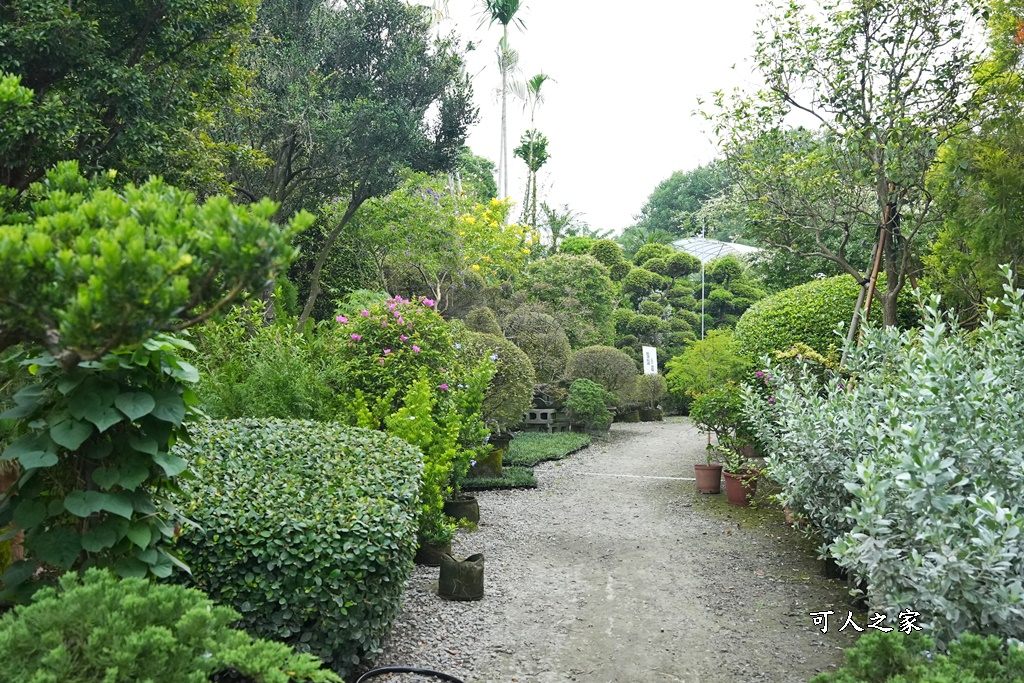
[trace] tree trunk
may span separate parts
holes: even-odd
[[[306,302],[297,324],[297,332],[301,333],[312,312],[313,307],[320,292],[319,277],[331,249],[336,242],[341,232],[364,200],[353,196],[344,214],[330,234],[322,247],[313,271],[311,275],[310,286],[310,291]]]

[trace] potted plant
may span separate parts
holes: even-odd
[[[723,457],[725,485],[727,499],[730,504],[741,506],[748,506],[756,491],[757,478],[760,473],[759,468],[754,465],[752,460],[732,442],[720,447]]]
[[[730,382],[715,387],[694,397],[690,409],[690,418],[694,425],[707,435],[707,461],[705,465],[695,464],[695,476],[698,480],[698,491],[705,493],[720,493],[721,472],[729,468],[712,461],[721,453],[724,461],[735,452],[726,447],[733,442],[737,424],[741,421],[742,399],[739,386]],[[711,434],[716,436],[717,446],[712,443]]]
[[[588,432],[596,434],[602,434],[607,432],[612,422],[612,414],[609,410],[607,404],[615,400],[615,396],[604,389],[599,384],[587,379],[577,379],[571,384],[566,404],[573,423],[581,426]]]

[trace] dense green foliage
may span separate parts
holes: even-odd
[[[25,386],[12,398],[15,405],[2,416],[15,421],[3,459],[18,461],[23,474],[0,503],[0,528],[12,522],[25,531],[26,560],[12,565],[2,576],[5,594],[31,587],[24,583],[41,564],[66,569],[95,565],[111,566],[122,576],[169,575],[176,560],[163,549],[174,529],[161,502],[186,463],[170,452],[196,399],[186,385],[199,379],[196,370],[180,356],[191,344],[168,333],[194,325],[237,297],[256,290],[295,254],[287,240],[310,220],[302,215],[283,227],[268,220],[277,207],[268,201],[243,208],[232,206],[225,197],[214,197],[199,205],[192,196],[154,179],[140,187],[113,188],[111,176],[88,182],[73,163],[61,164],[23,194],[24,212],[0,211],[0,353],[18,343],[33,357],[23,361]]]
[[[467,480],[466,490],[476,491],[487,490],[537,488],[537,482],[531,467],[510,466],[503,468],[501,477],[475,477]]]
[[[529,358],[514,344],[503,337],[481,333],[468,333],[465,342],[468,352],[482,361],[489,360],[494,364],[494,374],[487,386],[482,407],[482,415],[484,422],[492,432],[505,432],[521,423],[525,411],[529,409],[533,398],[534,371]]]
[[[91,0],[69,3],[58,0],[13,0],[0,7],[0,185],[23,191],[59,161],[76,160],[87,175],[113,168],[127,181],[142,182],[151,174],[161,174],[170,181],[195,189],[227,189],[222,166],[238,151],[213,142],[208,132],[213,114],[226,105],[238,106],[248,77],[240,62],[240,48],[254,20],[256,0],[204,0],[175,4],[172,10],[161,3],[120,0]]]
[[[783,351],[798,343],[806,344],[825,357],[837,357],[843,346],[845,333],[849,328],[860,287],[850,276],[842,275],[810,282],[778,293],[756,303],[743,314],[736,326],[736,338],[741,353],[755,360],[774,351]],[[898,322],[901,327],[908,327],[914,324],[916,316],[912,293],[908,291],[901,295]],[[877,321],[882,318],[877,306],[872,311],[872,320]]]
[[[668,389],[678,405],[687,406],[693,396],[700,394],[727,382],[741,380],[749,369],[749,363],[740,353],[739,347],[733,337],[732,333],[726,330],[712,330],[704,339],[691,345],[681,354],[670,359],[666,364]]]
[[[672,239],[700,234],[702,227],[698,214],[705,203],[724,192],[729,184],[727,175],[719,163],[714,162],[688,171],[676,171],[668,178],[660,182],[642,206],[636,227],[649,232],[660,231],[672,235]],[[738,232],[739,226],[726,225],[715,225],[709,237],[727,239],[731,231]]]
[[[602,346],[591,346],[576,351],[572,356],[566,370],[566,376],[569,381],[587,379],[596,383],[615,396],[620,405],[634,400],[638,375],[637,366],[629,356],[614,347]]]
[[[533,367],[536,381],[540,383],[549,383],[560,379],[572,353],[569,340],[564,329],[554,317],[528,306],[524,306],[515,310],[504,319],[505,336],[513,342],[527,355]]]
[[[650,408],[656,408],[659,402],[667,393],[667,382],[664,376],[657,374],[644,374],[639,377],[637,381],[636,394],[636,400],[642,404]]]
[[[573,348],[580,348],[587,345],[607,343],[611,341],[610,315],[613,309],[614,286],[609,277],[608,269],[590,255],[578,256],[559,254],[531,263],[525,272],[526,284],[529,300],[546,303],[552,307],[552,313],[562,324]]]
[[[1020,475],[1024,447],[1019,426],[1024,350],[1024,290],[1008,290],[998,305],[1004,317],[990,314],[976,334],[969,336],[930,306],[921,330],[874,329],[866,332],[863,345],[852,353],[848,366],[852,379],[832,375],[823,385],[816,374],[798,367],[796,372],[772,372],[771,397],[751,394],[746,403],[747,416],[770,453],[769,472],[783,487],[781,497],[790,508],[805,514],[838,563],[868,583],[870,606],[891,615],[909,606],[920,612],[931,636],[944,645],[966,630],[1020,639],[1024,626],[1018,607],[1024,601],[1022,552],[1024,517],[1016,503],[1024,493]]]
[[[202,592],[178,586],[156,584],[140,579],[117,580],[111,573],[97,569],[88,569],[82,578],[70,572],[61,579],[59,587],[40,590],[30,606],[20,606],[0,619],[0,652],[7,680],[64,683],[134,683],[145,680],[154,683],[206,683],[213,674],[235,671],[259,683],[325,683],[341,681],[335,674],[321,669],[321,663],[308,654],[295,654],[284,644],[255,639],[231,626],[240,616],[232,609],[212,603]]]
[[[465,322],[467,329],[475,332],[499,336],[504,336],[493,309],[484,306],[473,309],[466,317]]]
[[[612,413],[608,410],[608,406],[616,401],[616,396],[605,389],[599,384],[588,379],[575,379],[570,386],[568,397],[565,404],[573,421],[583,424],[586,429],[600,432],[608,428],[612,420]]]
[[[503,458],[503,464],[510,465],[533,467],[541,462],[564,459],[573,453],[591,444],[591,438],[588,434],[576,433],[543,433],[525,432],[518,435],[511,443]]]
[[[927,636],[916,632],[908,634],[895,630],[890,632],[873,631],[860,637],[855,646],[846,650],[844,666],[835,672],[821,673],[811,679],[811,683],[1016,683],[1024,679],[1024,651],[1019,646],[1008,644],[993,636],[983,637],[967,632],[949,646],[948,652],[935,652],[935,642]]]
[[[422,459],[417,450],[400,440],[374,431],[312,422],[236,420],[199,423],[193,429],[193,444],[179,444],[176,452],[190,461],[197,477],[185,483],[178,503],[197,526],[185,526],[177,545],[192,568],[192,582],[218,602],[240,611],[242,627],[318,655],[342,676],[377,651],[394,618],[416,546]]]

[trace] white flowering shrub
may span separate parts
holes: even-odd
[[[891,615],[905,609],[915,609],[932,637],[942,645],[966,630],[1024,640],[1024,389],[1024,290],[1007,289],[979,330],[969,333],[942,319],[935,302],[925,308],[925,325],[917,331],[869,330],[850,362],[851,382],[835,377],[816,384],[807,375],[777,376],[772,406],[748,393],[747,415],[770,450],[769,473],[783,485],[782,500],[805,513],[823,536],[837,562],[867,583],[871,609]]]

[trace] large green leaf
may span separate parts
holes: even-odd
[[[17,459],[25,469],[31,469],[47,467],[53,467],[59,460],[56,454],[51,451],[53,444],[44,434],[27,434],[17,439],[8,446],[0,460]]]
[[[76,419],[67,419],[51,427],[50,432],[50,437],[58,444],[70,450],[75,450],[85,442],[94,431],[93,426],[87,422],[83,422]]]
[[[84,549],[90,552],[99,552],[114,545],[118,540],[117,535],[113,527],[105,524],[94,528],[81,537],[81,544]]]
[[[13,521],[16,527],[23,529],[28,529],[34,527],[45,519],[47,515],[47,507],[44,501],[37,500],[29,500],[18,504],[13,513]]]
[[[146,522],[137,522],[128,530],[127,535],[130,540],[141,548],[148,548],[153,536],[152,528]]]
[[[70,569],[81,552],[82,548],[80,536],[72,529],[58,527],[41,533],[30,535],[25,542],[25,547],[34,552],[42,562],[64,569]]]
[[[181,396],[175,390],[164,390],[154,396],[156,404],[152,411],[152,415],[163,421],[168,422],[175,425],[179,425],[183,422],[186,412],[185,404]]]
[[[94,424],[101,433],[123,420],[124,418],[121,413],[109,406],[96,407],[88,411],[85,415],[85,419]]]
[[[162,468],[167,475],[172,477],[177,475],[184,471],[187,465],[185,460],[172,454],[165,452],[160,452],[152,456],[153,460]]]
[[[129,392],[118,395],[115,401],[116,407],[132,421],[136,420],[152,412],[156,406],[156,401],[149,393],[143,392]]]
[[[93,481],[102,488],[108,490],[118,483],[121,474],[117,468],[100,467],[93,471],[92,476]]]
[[[85,518],[102,510],[108,511],[127,519],[131,519],[133,507],[129,499],[122,493],[107,493],[96,491],[73,491],[64,498],[64,508],[76,516]]]

